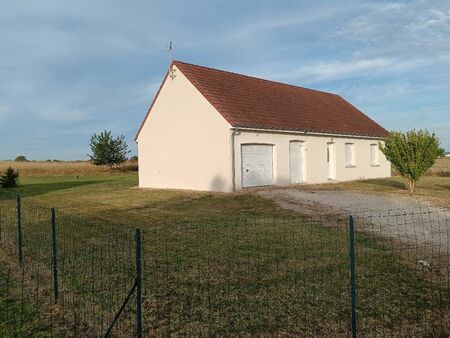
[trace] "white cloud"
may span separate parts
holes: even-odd
[[[337,15],[345,10],[343,7],[337,7],[326,11],[318,9],[308,11],[307,13],[303,12],[299,13],[299,12],[287,14],[280,16],[274,16],[272,12],[270,16],[265,17],[248,19],[248,23],[239,26],[237,29],[226,34],[226,38],[233,40],[236,39],[242,39],[256,36],[256,35],[260,36],[269,33],[267,32],[285,28],[299,27],[318,22],[328,19]]]
[[[389,57],[376,57],[367,59],[354,59],[342,61],[337,61],[313,63],[282,73],[275,73],[270,77],[280,80],[297,80],[303,83],[312,83],[317,82],[352,78],[362,76],[377,76],[385,74],[391,74],[397,72],[401,72],[428,65],[434,61],[430,59],[420,59],[404,60],[399,58]]]
[[[432,1],[414,0],[400,3],[379,3],[373,10],[365,12],[355,17],[335,31],[331,32],[327,37],[356,43],[367,48],[366,52],[372,53],[372,55],[386,53],[401,55],[407,57],[412,54],[419,55],[435,56],[450,51],[450,2],[436,0]]]
[[[401,97],[421,92],[423,89],[404,81],[389,83],[365,83],[362,85],[350,83],[351,84],[342,86],[338,91],[340,93],[345,93],[345,97],[356,104],[365,104],[370,103],[385,102],[392,99],[397,100]]]
[[[73,123],[82,122],[90,120],[90,116],[84,111],[76,110],[78,109],[72,110],[68,110],[60,109],[62,110],[57,110],[45,111],[37,113],[37,116],[45,120],[55,123]]]

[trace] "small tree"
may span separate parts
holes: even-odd
[[[15,161],[22,162],[26,162],[29,160],[25,157],[27,156],[20,155],[16,157],[15,160]]]
[[[16,187],[18,186],[19,174],[17,170],[16,172],[13,168],[9,167],[10,168],[7,168],[4,174],[0,176],[0,186],[3,188],[11,188]]]
[[[398,171],[402,177],[406,179],[410,192],[414,193],[416,184],[424,173],[432,167],[440,153],[439,141],[433,132],[431,134],[426,130],[419,130],[417,131],[413,129],[405,133],[399,132],[392,132],[386,140],[384,145],[380,144],[380,149],[386,157]]]
[[[122,163],[127,159],[126,155],[130,152],[126,143],[123,135],[113,138],[110,131],[105,130],[98,135],[94,133],[91,137],[90,144],[92,155],[88,155],[95,165],[106,165],[111,166]]]

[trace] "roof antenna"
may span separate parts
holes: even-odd
[[[167,46],[168,55],[168,59],[169,75],[172,80],[177,76],[173,73],[175,73],[175,69],[172,69],[172,65],[173,59],[172,60],[173,49],[172,40],[170,40]]]

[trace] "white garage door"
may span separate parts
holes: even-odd
[[[241,146],[242,166],[242,186],[245,187],[272,185],[272,172],[273,164],[272,147],[271,145],[249,144],[245,144]]]

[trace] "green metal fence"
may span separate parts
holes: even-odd
[[[361,336],[369,336],[446,337],[450,335],[450,210],[431,208],[400,209],[377,211],[363,211],[354,214],[355,224],[356,277],[358,308],[358,331]]]
[[[450,214],[448,210],[432,208],[423,209],[366,211],[321,214],[285,219],[239,217],[226,224],[205,220],[201,224],[188,220],[167,224],[162,220],[157,224],[144,224],[142,230],[108,223],[58,211],[25,199],[7,198],[0,201],[0,263],[5,261],[0,278],[0,304],[9,311],[0,311],[0,327],[13,327],[18,336],[43,335],[50,333],[54,336],[211,336],[272,335],[309,336],[442,336],[450,334],[450,235]]]
[[[74,336],[102,336],[107,334],[120,337],[124,333],[137,332],[142,329],[134,324],[137,304],[132,302],[141,285],[136,286],[136,279],[141,277],[136,273],[136,250],[141,248],[141,241],[136,231],[128,227],[107,225],[72,214],[57,212],[53,209],[24,200],[18,199],[4,200],[0,202],[1,249],[5,256],[10,271],[9,278],[15,277],[16,283],[22,291],[13,295],[13,289],[9,287],[3,297],[6,304],[14,300],[22,305],[15,326],[21,335],[33,335],[34,326],[30,327],[27,322],[28,317],[36,319],[40,326],[45,325],[47,332],[64,332]],[[32,313],[25,314],[26,307],[32,308]]]

